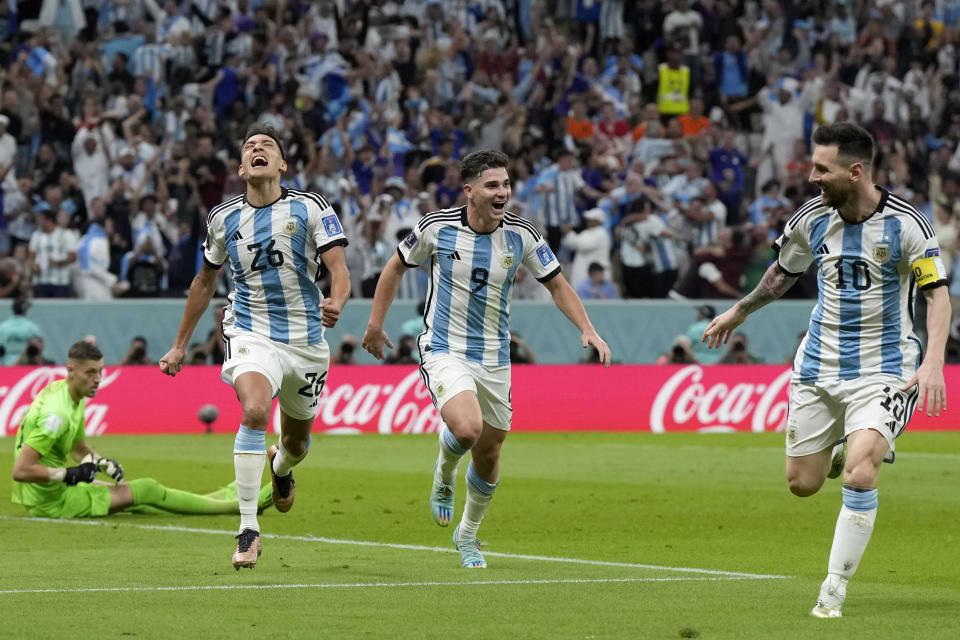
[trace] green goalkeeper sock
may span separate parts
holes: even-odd
[[[149,478],[132,480],[130,484],[135,506],[151,506],[170,513],[189,514],[238,514],[238,504],[236,499],[219,500],[184,491],[168,488]],[[264,506],[264,500],[269,506],[270,487],[265,487],[260,496],[259,503]]]

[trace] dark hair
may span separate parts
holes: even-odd
[[[29,308],[31,304],[29,299],[25,297],[16,298],[13,302],[12,307],[13,314],[18,315],[25,315]]]
[[[97,346],[85,341],[80,341],[75,343],[69,348],[67,356],[68,360],[84,361],[95,360],[100,360],[104,357],[101,351]]]
[[[866,129],[852,122],[843,122],[830,125],[822,126],[815,131],[812,138],[814,143],[821,146],[836,146],[838,150],[838,158],[841,156],[854,162],[859,162],[866,167],[872,167],[875,154],[875,142],[873,137]]]
[[[600,272],[604,272],[604,267],[601,263],[597,262],[591,262],[588,267],[588,273]]]
[[[461,163],[460,174],[461,180],[466,183],[478,177],[486,170],[496,168],[507,168],[509,163],[509,158],[505,153],[495,150],[482,150],[471,153],[464,157]]]
[[[262,123],[255,123],[246,130],[241,147],[245,144],[248,139],[255,135],[265,135],[273,139],[277,145],[283,160],[285,160],[285,153],[278,131],[269,125]]]

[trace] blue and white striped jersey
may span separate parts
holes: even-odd
[[[478,233],[469,227],[465,206],[427,214],[398,247],[399,257],[406,266],[415,267],[430,260],[430,281],[425,312],[426,331],[418,338],[422,357],[425,352],[450,353],[487,366],[509,366],[509,309],[510,291],[520,263],[542,283],[560,274],[560,264],[545,241],[531,224],[518,215],[507,212],[499,227],[490,233]]]
[[[808,331],[799,348],[794,363],[794,379],[800,382],[852,379],[865,374],[890,374],[906,379],[912,376],[921,359],[921,346],[913,331],[913,304],[917,286],[928,288],[946,284],[946,274],[933,228],[927,219],[905,200],[882,189],[881,201],[871,217],[859,224],[847,224],[834,208],[822,205],[820,197],[814,198],[798,209],[774,244],[780,266],[791,275],[800,275],[815,260],[818,267],[818,299],[811,316]]]
[[[259,334],[277,342],[300,346],[319,344],[324,338],[319,305],[323,296],[316,283],[321,267],[321,255],[331,247],[348,245],[339,220],[323,197],[314,193],[282,189],[280,199],[266,207],[256,208],[247,203],[245,196],[239,196],[212,209],[207,217],[208,235],[203,247],[204,261],[216,269],[229,260],[235,287],[229,298],[231,304],[224,316],[224,330],[230,327]]]

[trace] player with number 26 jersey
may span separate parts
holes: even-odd
[[[204,260],[216,269],[228,262],[233,274],[235,289],[230,295],[231,304],[224,318],[224,331],[228,335],[235,330],[252,332],[281,343],[300,346],[317,344],[323,340],[320,305],[323,295],[316,284],[321,268],[320,260],[323,253],[335,246],[345,246],[347,241],[335,212],[319,194],[284,189],[279,200],[265,207],[253,207],[243,195],[230,200],[211,210],[208,216],[208,238],[204,245]]]

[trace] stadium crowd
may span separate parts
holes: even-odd
[[[266,122],[283,133],[288,167],[284,185],[319,193],[337,209],[350,244],[346,251],[355,295],[371,296],[381,269],[401,239],[424,213],[464,203],[457,160],[475,149],[502,149],[512,157],[513,200],[508,207],[540,227],[583,298],[737,298],[754,288],[772,258],[769,244],[795,209],[817,192],[808,182],[811,133],[817,126],[850,119],[862,123],[880,143],[876,182],[914,203],[934,224],[948,270],[960,261],[960,1],[546,0],[51,0],[23,2],[0,1],[0,195],[0,295],[105,300],[121,296],[183,296],[197,270],[207,211],[244,190],[236,171],[242,134],[252,122]],[[428,277],[422,269],[406,273],[399,298],[422,300]],[[536,298],[546,291],[520,270],[513,297]],[[812,296],[817,289],[812,272],[787,295]],[[954,279],[950,293],[960,302],[960,279]]]

